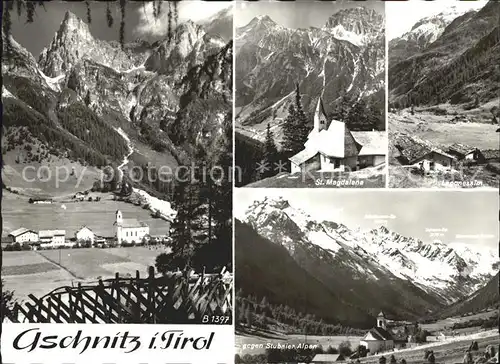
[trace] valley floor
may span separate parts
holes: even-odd
[[[450,339],[445,342],[425,344],[414,348],[406,349],[384,354],[387,360],[393,353],[397,361],[404,358],[408,364],[425,363],[424,355],[426,350],[433,350],[436,359],[436,363],[445,364],[449,364],[462,363],[466,351],[470,346],[472,341],[477,341],[479,347],[478,351],[473,353],[474,359],[478,358],[485,350],[490,345],[494,345],[497,351],[500,340],[498,330],[491,330],[468,335],[466,335]],[[365,358],[359,360],[363,364],[372,364],[379,363],[380,354]]]
[[[446,151],[451,144],[458,143],[468,145],[483,150],[498,150],[500,140],[498,131],[499,125],[492,124],[488,117],[488,113],[484,110],[479,110],[467,112],[459,111],[455,108],[451,111],[445,107],[438,107],[419,110],[415,110],[414,116],[407,109],[397,113],[388,114],[389,124],[389,187],[398,188],[498,188],[500,163],[491,162],[463,167],[463,170],[452,173],[436,173],[423,176],[410,172],[410,167],[401,164],[397,159],[400,153],[394,145],[400,135],[410,135],[429,142]],[[436,114],[436,108],[445,111],[444,115]]]
[[[14,297],[19,301],[27,299],[29,294],[33,294],[38,298],[61,286],[72,286],[78,282],[87,283],[94,282],[99,279],[113,278],[117,272],[124,276],[134,276],[137,269],[141,275],[146,275],[150,266],[154,266],[156,256],[166,251],[167,248],[159,247],[122,247],[105,249],[95,248],[67,249],[55,250],[25,251],[3,252],[2,263],[2,278],[5,282],[5,289],[14,291]]]

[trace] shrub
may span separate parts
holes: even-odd
[[[390,360],[390,364],[395,364],[397,363],[396,359],[394,355],[391,355]]]
[[[382,355],[379,359],[379,364],[386,364],[386,358],[383,356]]]

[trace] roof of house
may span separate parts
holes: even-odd
[[[385,317],[385,315],[383,311],[380,311],[380,312],[377,317]]]
[[[416,137],[412,137],[408,135],[400,135],[397,139],[395,144],[402,156],[406,158],[410,164],[412,164],[432,152],[440,154],[453,159],[457,159],[455,157],[446,153],[437,147],[431,144],[430,142],[422,140]]]
[[[314,130],[310,133],[306,144],[306,148],[312,148],[329,157],[344,158],[358,155],[361,145],[357,143],[352,134],[343,122],[332,120],[328,128],[318,132]]]
[[[335,362],[335,361],[339,360],[340,354],[318,354],[312,359],[312,363],[324,363]]]
[[[464,144],[459,143],[455,143],[451,145],[450,145],[448,149],[451,152],[460,153],[458,154],[466,155],[471,153],[478,149],[477,148]]]
[[[65,236],[66,233],[65,230],[40,230],[39,232],[39,236],[40,238],[44,238],[56,236]]]
[[[303,150],[288,159],[292,162],[297,165],[300,165],[316,155],[318,152],[317,148],[313,148],[309,146],[310,147],[307,147]]]
[[[24,234],[28,232],[36,233],[35,232],[35,231],[25,228],[19,228],[15,230],[8,234],[10,236],[16,237]]]
[[[75,234],[85,229],[91,231],[92,233],[92,231],[89,227],[85,226],[82,226],[81,228],[77,230]]]
[[[138,221],[137,219],[131,218],[133,219],[123,219],[121,226],[125,228],[148,227],[147,226],[144,222]]]
[[[360,156],[373,155],[387,155],[388,143],[387,133],[384,131],[353,131],[352,134],[354,138],[362,147],[359,153]]]
[[[369,332],[375,338],[374,340],[378,341],[393,340],[393,338],[391,334],[386,330],[380,327],[374,327],[376,328],[372,328]],[[368,335],[368,332],[365,336],[365,338],[362,340],[367,340],[366,337]]]

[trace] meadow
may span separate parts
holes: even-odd
[[[104,249],[94,248],[28,251],[10,252],[3,252],[2,277],[5,281],[5,289],[14,290],[16,299],[23,300],[31,293],[38,297],[44,295],[61,286],[71,286],[79,282],[85,283],[94,282],[99,279],[112,278],[118,272],[122,276],[134,276],[137,269],[143,277],[147,274],[149,266],[153,266],[157,255],[166,252],[166,248],[144,247],[128,247],[126,248],[114,248]]]
[[[489,124],[477,122],[459,122],[451,123],[452,116],[448,115],[440,116],[425,112],[412,114],[405,112],[400,115],[392,113],[388,115],[390,133],[405,133],[427,140],[444,148],[454,143],[460,143],[470,145],[482,149],[498,149],[499,141],[499,134],[495,131],[498,129],[498,125]]]
[[[391,353],[386,353],[385,356],[388,363],[392,353],[398,362],[404,358],[408,364],[417,364],[425,363],[424,355],[426,350],[433,350],[437,364],[451,364],[462,363],[466,350],[470,347],[472,340],[477,341],[479,348],[478,352],[473,352],[474,361],[482,354],[489,345],[495,345],[497,350],[500,343],[498,335],[498,329],[493,331],[467,336],[460,340],[445,343],[424,345],[417,348],[398,351]],[[360,359],[361,364],[378,364],[381,355],[378,355]]]
[[[26,197],[4,191],[2,204],[3,232],[4,237],[11,231],[21,227],[29,228],[37,231],[47,229],[66,229],[66,239],[73,237],[75,232],[84,225],[88,226],[95,234],[102,236],[114,236],[115,210],[121,210],[124,218],[134,218],[149,225],[151,235],[165,235],[169,233],[170,225],[167,221],[151,217],[150,211],[126,202],[114,201],[110,194],[102,194],[102,199],[98,202],[55,202],[51,204],[30,204]]]

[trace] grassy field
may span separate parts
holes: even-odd
[[[160,248],[134,247],[122,248],[98,249],[97,248],[52,250],[12,252],[3,252],[2,277],[5,281],[5,289],[15,290],[15,297],[19,299],[26,299],[28,294],[32,293],[36,296],[41,296],[60,286],[71,285],[77,282],[92,282],[98,279],[112,278],[117,271],[123,276],[135,276],[135,271],[139,269],[140,275],[146,275],[149,266],[154,265],[155,257],[166,250]]]
[[[76,193],[76,192],[90,189],[95,181],[100,179],[101,173],[97,168],[83,166],[79,163],[73,162],[64,158],[57,158],[51,155],[51,160],[42,162],[16,163],[15,161],[19,151],[14,150],[6,153],[3,157],[2,179],[5,185],[17,191],[22,194],[35,197],[40,196],[62,196]],[[75,173],[71,175],[73,168]]]
[[[498,149],[500,133],[495,132],[499,126],[491,124],[470,122],[461,122],[451,123],[452,116],[448,115],[441,116],[426,112],[411,114],[404,111],[401,115],[392,113],[388,114],[389,126],[389,130],[391,134],[398,133],[404,133],[412,135],[431,142],[445,148],[454,143],[460,143],[470,145],[482,149]]]
[[[494,345],[498,350],[498,346],[500,343],[500,339],[497,332],[490,332],[489,337],[464,337],[464,339],[442,344],[426,345],[413,349],[407,349],[392,353],[398,362],[400,359],[404,358],[408,364],[417,364],[425,363],[424,354],[427,349],[433,350],[437,364],[451,364],[462,363],[466,351],[473,340],[478,342],[479,350],[473,354],[475,360],[479,357],[480,353],[484,353],[485,349],[490,345]],[[362,364],[378,364],[380,355],[369,357],[360,360]],[[385,356],[388,363],[391,353],[386,353]]]
[[[151,235],[164,235],[169,233],[169,223],[165,220],[153,218],[149,211],[129,203],[118,201],[113,201],[110,195],[103,196],[101,202],[77,202],[45,204],[30,204],[26,197],[4,191],[2,206],[3,228],[3,236],[20,227],[30,228],[35,230],[50,229],[66,229],[66,239],[73,237],[75,232],[83,225],[88,226],[95,234],[105,236],[114,236],[115,210],[121,210],[124,218],[135,218],[149,225]]]
[[[338,347],[343,342],[348,341],[351,343],[351,347],[354,348],[359,345],[360,337],[356,336],[339,336],[293,335],[284,335],[276,334],[267,336],[269,337],[241,334],[236,334],[236,352],[241,356],[246,354],[255,355],[265,353],[266,348],[266,344],[286,344],[297,345],[299,344],[320,345],[326,350],[329,346]]]
[[[474,320],[481,319],[486,319],[492,317],[498,313],[498,311],[494,310],[489,311],[480,313],[467,316],[461,317],[460,316],[447,318],[433,323],[425,324],[420,324],[421,328],[432,332],[450,330],[453,325],[457,323],[462,323]]]

